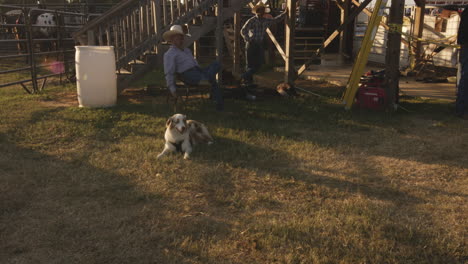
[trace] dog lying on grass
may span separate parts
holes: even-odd
[[[199,144],[212,144],[213,140],[205,125],[197,121],[193,120],[187,120],[185,115],[181,114],[175,114],[168,119],[166,123],[165,140],[165,145],[163,151],[156,157],[159,158],[165,155],[170,152],[178,151],[184,153],[184,159],[188,159],[192,151],[192,146]]]

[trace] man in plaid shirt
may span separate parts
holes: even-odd
[[[253,82],[253,74],[258,71],[261,66],[264,62],[264,51],[263,42],[266,29],[273,24],[282,21],[287,11],[287,9],[279,15],[273,18],[264,18],[266,7],[261,1],[251,9],[255,16],[246,21],[241,30],[241,34],[246,44],[246,72],[241,76],[242,80],[245,85],[251,85]]]

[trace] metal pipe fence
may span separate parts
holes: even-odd
[[[50,77],[58,77],[60,84],[65,80],[73,81],[75,77],[74,61],[75,43],[72,34],[93,18],[100,15],[95,13],[81,13],[76,9],[72,9],[73,6],[67,6],[68,9],[56,9],[49,7],[51,9],[42,9],[34,7],[9,5],[0,5],[0,60],[0,88],[16,85],[20,85],[27,93],[36,93],[42,90]]]

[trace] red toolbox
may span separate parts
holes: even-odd
[[[360,84],[356,98],[356,105],[361,108],[369,109],[374,110],[384,110],[387,100],[387,96],[385,91],[383,88],[385,73],[384,69],[381,71],[370,71],[363,75],[360,79]]]
[[[386,104],[387,98],[385,90],[381,87],[371,87],[364,84],[359,87],[358,93],[356,99],[356,105],[362,108],[370,109],[375,110],[383,110]]]

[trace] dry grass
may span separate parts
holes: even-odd
[[[24,95],[20,89],[0,89],[0,263],[467,263],[466,232],[467,228],[468,122],[452,117],[452,106],[446,102],[406,99],[402,104],[414,112],[390,114],[359,111],[345,112],[334,97],[316,98],[307,96],[291,100],[272,98],[254,103],[228,100],[225,113],[216,113],[208,102],[193,105],[185,112],[189,117],[206,123],[217,142],[213,146],[198,146],[188,162],[176,155],[157,160],[156,155],[162,150],[164,126],[167,117],[172,114],[163,99],[134,94],[121,99],[117,107],[106,109],[79,109],[74,101],[74,87],[51,89],[40,95]]]

